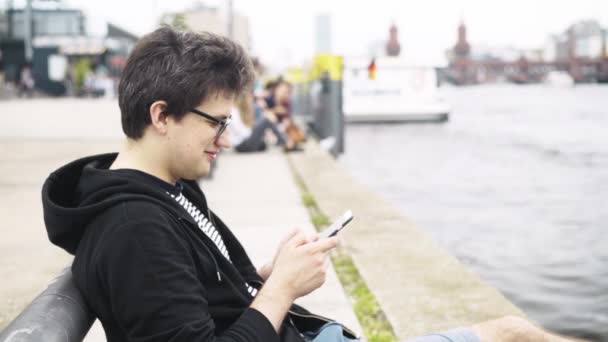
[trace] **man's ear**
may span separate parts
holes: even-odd
[[[168,107],[166,101],[155,101],[149,108],[149,113],[151,121],[151,125],[154,130],[158,133],[164,135],[167,131],[167,118],[169,114],[167,111]]]

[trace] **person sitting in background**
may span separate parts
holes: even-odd
[[[264,97],[264,108],[272,113],[276,116],[279,123],[283,124],[284,121],[289,122],[291,118],[291,107],[290,103],[291,89],[291,85],[286,81],[280,78],[275,82],[269,83],[267,87],[271,95]]]
[[[274,139],[279,146],[283,146],[286,151],[292,151],[296,150],[295,143],[278,128],[277,123],[277,119],[270,111],[265,111],[263,117],[256,121],[254,115],[252,96],[248,93],[244,93],[239,96],[236,101],[236,105],[232,110],[231,115],[232,121],[229,127],[231,142],[237,152],[244,153],[265,151],[267,148],[266,140],[270,131],[270,137]]]
[[[280,128],[290,139],[294,144],[293,150],[301,151],[300,144],[306,141],[306,134],[295,122],[292,117],[291,105],[290,101],[292,88],[290,83],[280,78],[277,81],[267,84],[267,89],[270,94],[263,99],[262,106],[265,111],[269,112],[276,117]]]

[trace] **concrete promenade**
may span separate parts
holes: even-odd
[[[0,224],[0,278],[4,280],[0,285],[0,329],[4,328],[71,260],[71,256],[50,244],[47,239],[43,221],[40,194],[42,183],[49,173],[63,164],[81,156],[118,150],[121,141],[120,118],[116,102],[104,100],[53,99],[17,100],[0,102],[0,112],[4,120],[0,128],[0,179],[2,220]],[[208,197],[211,206],[234,231],[241,240],[257,265],[272,258],[279,240],[292,226],[313,231],[307,212],[302,204],[300,192],[296,186],[284,155],[276,150],[265,154],[239,155],[229,152],[220,155],[217,171],[212,180],[203,180],[201,184]],[[361,330],[348,301],[333,270],[323,287],[299,302],[313,311],[342,321],[359,333]],[[85,341],[104,341],[104,336],[100,326],[96,324]]]

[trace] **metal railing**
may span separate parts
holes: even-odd
[[[68,267],[48,285],[47,289],[39,295],[0,333],[0,342],[82,342],[93,323],[95,317],[89,310],[80,292],[74,285],[70,268]]]

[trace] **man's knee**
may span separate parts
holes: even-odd
[[[521,317],[512,315],[508,315],[510,316],[505,316],[498,319],[497,320],[497,321],[500,325],[514,329],[524,329],[534,328],[534,326],[527,320]]]
[[[505,316],[500,318],[493,320],[480,323],[473,326],[472,329],[480,338],[481,342],[492,341],[501,341],[542,342],[549,341],[548,335],[544,333],[541,329],[535,326],[525,319],[517,316]]]

